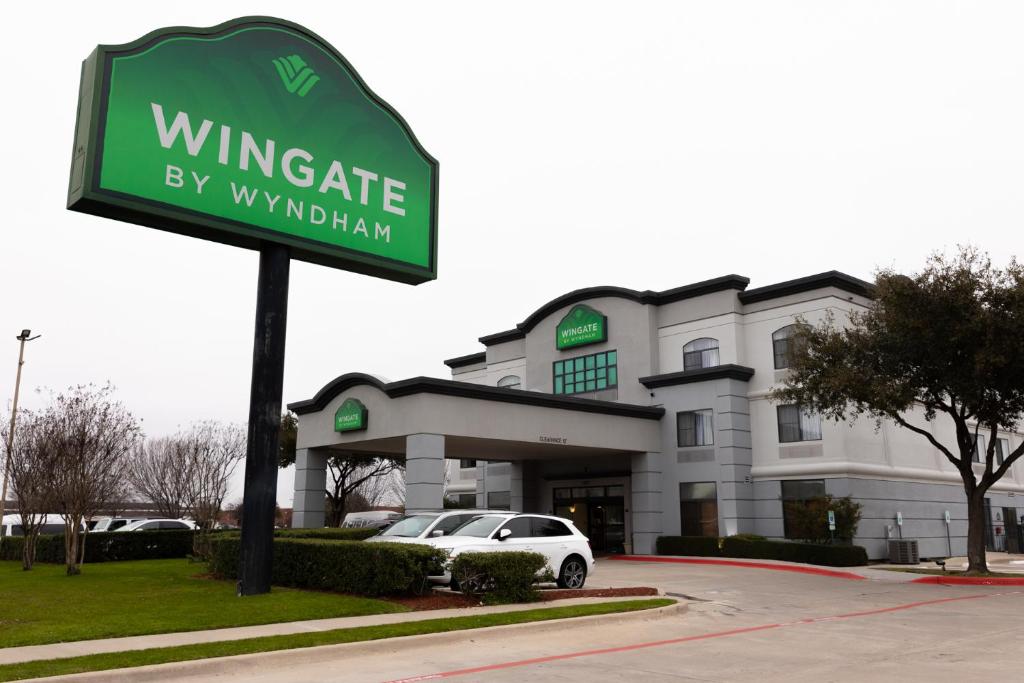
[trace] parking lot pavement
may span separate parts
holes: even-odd
[[[417,680],[516,681],[645,681],[833,681],[896,680],[913,681],[1006,679],[1008,672],[1020,670],[1024,632],[1024,589],[938,586],[866,580],[848,580],[778,571],[721,566],[602,561],[593,578],[593,586],[652,585],[688,601],[687,612],[647,617],[623,623],[567,622],[558,630],[471,631],[440,641],[429,636],[350,646],[236,658],[232,666],[214,665],[185,677],[160,676],[160,680],[205,681],[410,681]]]

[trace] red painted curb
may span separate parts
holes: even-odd
[[[987,586],[1024,586],[1024,577],[972,577],[931,575],[915,579],[910,583],[925,584],[956,585]]]
[[[815,575],[850,580],[867,580],[862,576],[849,572],[799,565],[781,565],[761,562],[725,559],[668,557],[660,556],[614,555],[605,559],[613,560],[664,563],[672,563],[729,566],[744,568],[763,569]]]

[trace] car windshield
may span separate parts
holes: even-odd
[[[436,520],[439,515],[414,515],[406,517],[396,522],[380,533],[381,536],[416,537],[420,535],[430,524]]]
[[[502,523],[508,518],[497,516],[482,516],[473,519],[454,529],[449,535],[454,536],[470,536],[483,538],[489,535]]]

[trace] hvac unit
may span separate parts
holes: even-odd
[[[889,541],[889,561],[893,564],[910,564],[915,565],[920,563],[918,544],[917,539],[893,539]]]

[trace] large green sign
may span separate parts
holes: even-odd
[[[68,208],[254,249],[264,240],[287,245],[294,258],[415,284],[435,278],[438,167],[398,113],[371,91],[336,49],[303,27],[276,19],[249,16],[209,28],[167,28],[125,45],[100,45],[83,64],[79,110],[68,199]]]
[[[335,431],[342,432],[364,430],[367,428],[368,420],[368,410],[362,402],[354,398],[349,398],[344,401],[336,412],[334,417]]]
[[[560,350],[607,341],[607,317],[582,303],[573,307],[569,312],[559,323],[556,328],[556,348]]]

